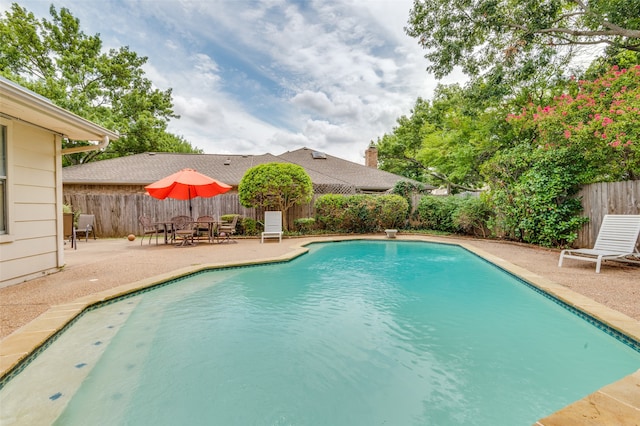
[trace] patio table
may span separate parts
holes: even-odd
[[[207,239],[209,243],[213,243],[213,239],[217,228],[218,222],[216,221],[194,221],[190,223],[192,227],[196,232],[196,237],[198,231],[207,228]]]

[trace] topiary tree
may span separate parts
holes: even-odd
[[[313,187],[311,179],[304,169],[300,166],[288,163],[268,163],[252,167],[246,172],[241,181],[238,188],[240,202],[244,207],[249,207],[279,210],[283,212],[283,218],[285,218],[289,208],[295,205],[309,202],[313,194]],[[285,229],[288,221],[284,220]]]

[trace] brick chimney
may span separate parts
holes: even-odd
[[[371,143],[365,152],[365,166],[378,169],[378,152],[377,148],[373,142],[371,142]]]

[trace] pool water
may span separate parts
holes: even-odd
[[[457,246],[400,241],[355,241],[311,245],[309,254],[288,263],[222,270],[199,274],[135,297],[135,306],[70,400],[55,424],[64,425],[111,424],[154,425],[527,425],[640,368],[640,354],[505,272]],[[132,304],[129,298],[117,304]]]

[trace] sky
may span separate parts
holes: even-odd
[[[461,73],[439,81],[426,71],[425,51],[404,31],[413,0],[271,0],[257,1],[235,0],[58,0],[54,1],[22,0],[18,3],[37,17],[50,19],[49,6],[66,7],[80,22],[80,28],[87,35],[99,34],[105,49],[127,46],[139,55],[149,57],[144,69],[147,76],[159,90],[172,89],[174,110],[181,118],[171,120],[167,129],[209,154],[278,154],[306,147],[364,165],[364,153],[370,142],[392,132],[398,118],[409,114],[417,98],[431,99],[438,83],[465,82]],[[0,0],[0,11],[8,10],[11,1]]]

